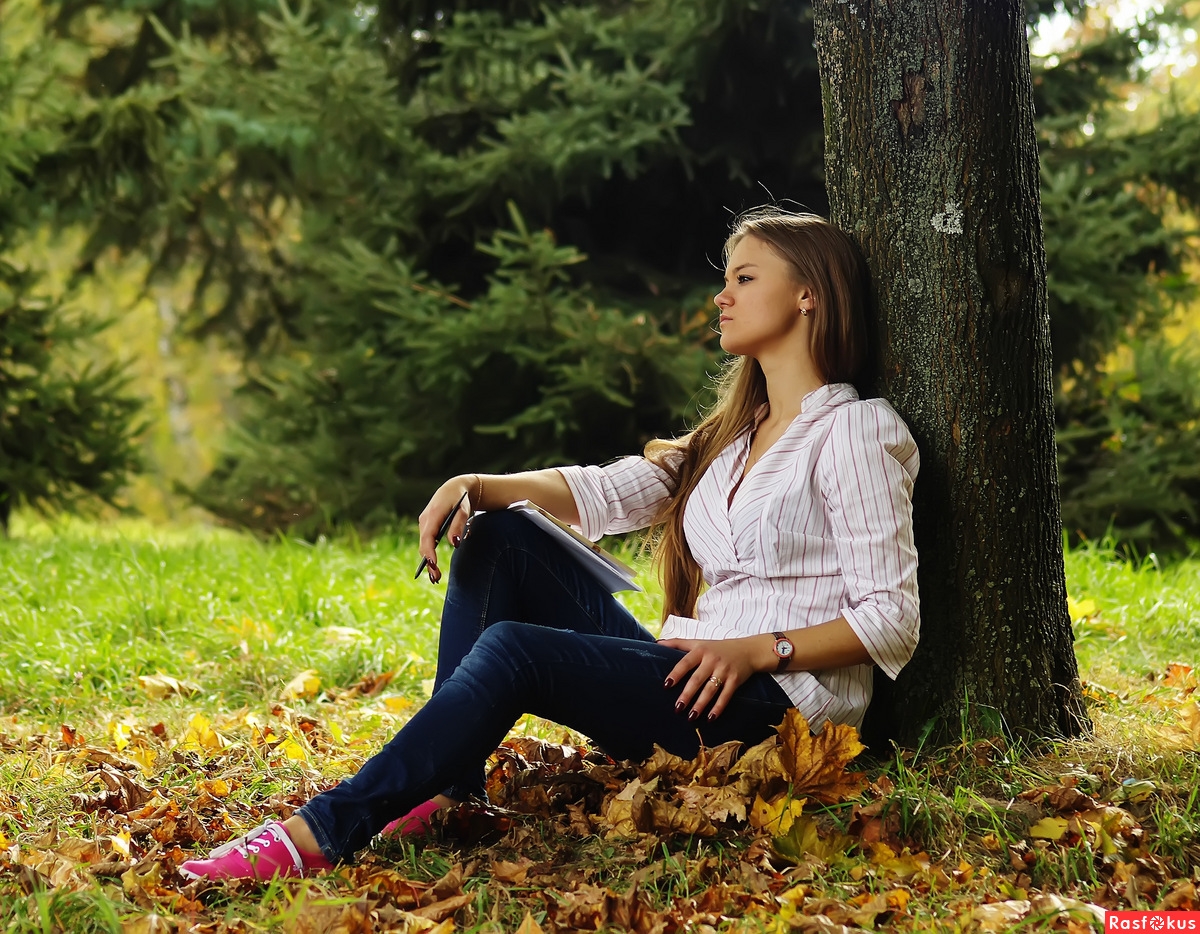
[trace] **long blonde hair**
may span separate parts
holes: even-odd
[[[739,216],[723,248],[724,264],[743,237],[752,236],[766,244],[787,262],[797,283],[807,286],[815,299],[810,315],[810,352],[823,382],[858,382],[868,359],[866,316],[868,277],[865,261],[850,237],[817,215],[764,207]],[[701,571],[687,547],[683,523],[686,504],[698,482],[721,451],[752,426],[757,410],[768,401],[765,376],[756,359],[740,356],[727,363],[717,380],[717,402],[692,432],[676,439],[653,439],[644,450],[645,457],[669,472],[675,481],[675,492],[654,518],[654,552],[664,593],[663,615],[694,616],[703,581]]]

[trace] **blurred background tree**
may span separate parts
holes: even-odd
[[[3,24],[21,8],[39,27],[20,41],[52,44],[65,64],[55,86],[69,98],[54,137],[26,166],[23,185],[42,193],[43,211],[31,222],[78,234],[64,291],[76,300],[114,262],[137,263],[143,320],[177,346],[219,343],[237,354],[240,387],[216,414],[222,438],[213,468],[189,485],[193,497],[218,516],[255,527],[313,534],[338,523],[377,524],[418,508],[432,485],[450,473],[601,460],[638,449],[650,436],[678,431],[706,400],[702,387],[719,360],[710,308],[721,242],[733,212],[776,197],[824,213],[821,116],[809,6],[801,0],[633,0],[545,5],[517,0],[282,5],[264,0],[72,0],[56,5],[7,0]],[[1115,533],[1139,548],[1181,547],[1197,532],[1195,354],[1167,325],[1188,291],[1197,169],[1195,102],[1147,91],[1154,54],[1168,43],[1195,42],[1179,10],[1115,25],[1100,8],[1038,0],[1029,4],[1030,25],[1069,37],[1037,59],[1044,209],[1057,379],[1064,523],[1076,535]]]
[[[16,247],[39,222],[44,197],[33,182],[33,168],[60,148],[73,104],[55,59],[40,41],[13,44],[0,42],[0,534],[6,534],[12,509],[22,504],[41,509],[73,507],[90,497],[112,502],[140,462],[138,440],[140,402],[129,390],[125,376],[117,363],[95,365],[80,353],[81,346],[106,326],[97,316],[66,313],[39,288],[39,273],[13,254]],[[6,15],[4,25],[14,31],[21,26],[17,16]]]

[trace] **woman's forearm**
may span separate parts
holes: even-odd
[[[572,492],[559,470],[551,468],[510,474],[477,474],[465,475],[462,479],[470,484],[468,491],[473,507],[480,510],[503,509],[515,502],[529,500],[568,524],[579,524],[578,510]]]
[[[869,663],[873,660],[862,642],[846,620],[840,617],[805,629],[788,630],[783,633],[793,644],[795,651],[785,671],[818,671]],[[775,637],[769,633],[755,638],[761,641],[759,671],[777,671],[779,660],[774,651]]]

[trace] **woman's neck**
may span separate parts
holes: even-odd
[[[800,414],[804,396],[826,384],[810,361],[804,358],[799,364],[793,359],[781,364],[772,366],[769,361],[759,360],[765,378],[769,413],[765,421],[773,425],[788,424]]]

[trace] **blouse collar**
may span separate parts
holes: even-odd
[[[802,399],[800,415],[810,415],[819,410],[828,406],[858,399],[858,393],[852,383],[826,383],[807,393]],[[769,413],[769,405],[765,403],[757,408],[754,415],[752,428],[756,429]]]

